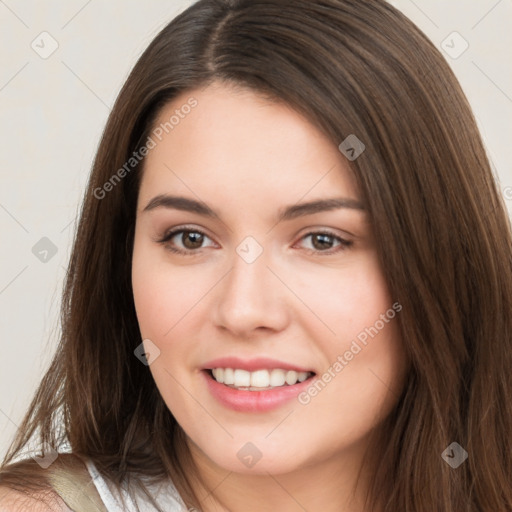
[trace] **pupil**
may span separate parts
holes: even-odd
[[[317,248],[323,249],[328,248],[329,248],[332,243],[330,235],[319,234],[313,237],[313,245]],[[318,244],[314,243],[318,240],[320,240],[320,243],[318,247],[317,246]]]
[[[189,248],[196,248],[201,246],[203,238],[203,235],[199,233],[190,232],[186,232],[184,233],[185,239],[184,245]],[[190,243],[192,244],[187,244],[188,241],[192,242]]]

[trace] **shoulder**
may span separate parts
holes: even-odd
[[[77,488],[83,489],[83,485],[87,480],[88,472],[82,460],[70,454],[60,454],[56,461],[49,467],[44,469],[37,464],[34,459],[30,458],[15,462],[0,468],[0,512],[32,511],[37,512],[67,512],[71,511],[67,503],[72,502]]]
[[[6,486],[0,485],[0,512],[21,512],[29,510],[32,512],[73,512],[66,505],[57,493],[51,490],[37,491],[24,491],[16,490]]]

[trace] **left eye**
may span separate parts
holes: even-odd
[[[307,234],[300,239],[302,240],[310,239],[313,249],[309,248],[305,249],[311,252],[330,254],[344,250],[351,246],[352,242],[345,240],[334,234],[329,232],[316,232]],[[332,250],[334,245],[335,247],[337,242],[337,249]]]

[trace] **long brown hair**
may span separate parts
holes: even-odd
[[[353,133],[366,145],[365,153],[350,163],[368,209],[379,254],[391,295],[399,300],[403,308],[397,320],[410,368],[407,381],[396,407],[374,437],[372,478],[366,508],[371,511],[378,505],[386,512],[499,512],[512,510],[512,290],[510,224],[467,100],[451,70],[433,44],[402,14],[382,0],[200,0],[164,28],[139,59],[118,97],[102,137],[82,207],[63,296],[62,313],[62,340],[0,470],[0,484],[19,487],[19,466],[10,465],[35,435],[41,444],[59,447],[66,440],[75,454],[91,459],[102,473],[118,484],[132,474],[172,479],[188,506],[200,506],[190,483],[193,473],[182,431],[158,393],[149,371],[133,354],[140,341],[130,280],[137,194],[144,162],[135,162],[101,199],[98,192],[147,140],[160,109],[180,93],[218,81],[245,87],[295,108],[323,131],[336,146]],[[468,452],[468,459],[455,470],[440,455],[454,441]],[[25,489],[29,484],[29,463],[24,463]],[[48,485],[43,473],[32,484]]]

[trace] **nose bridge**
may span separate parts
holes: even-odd
[[[251,241],[239,244],[231,260],[231,271],[228,278],[225,292],[226,298],[235,300],[238,309],[260,307],[271,294],[273,290],[269,282],[269,278],[273,276],[267,267],[270,263],[268,256],[268,252],[263,250],[262,246],[260,251]]]
[[[282,327],[285,315],[283,305],[285,298],[280,295],[286,292],[268,267],[272,266],[270,259],[270,252],[265,250],[253,237],[247,237],[237,247],[230,260],[230,266],[231,270],[225,278],[224,283],[220,290],[216,307],[218,315],[217,319],[218,323],[234,331],[240,332],[249,331],[259,327],[278,329]]]
[[[247,293],[251,295],[263,296],[260,291],[270,292],[267,281],[269,272],[268,267],[269,263],[268,259],[268,255],[266,251],[262,252],[259,256],[253,258],[252,250],[248,251],[247,254],[241,254],[243,248],[240,246],[237,250],[237,255],[232,258],[232,270],[230,278],[231,287],[239,293],[243,294]]]

